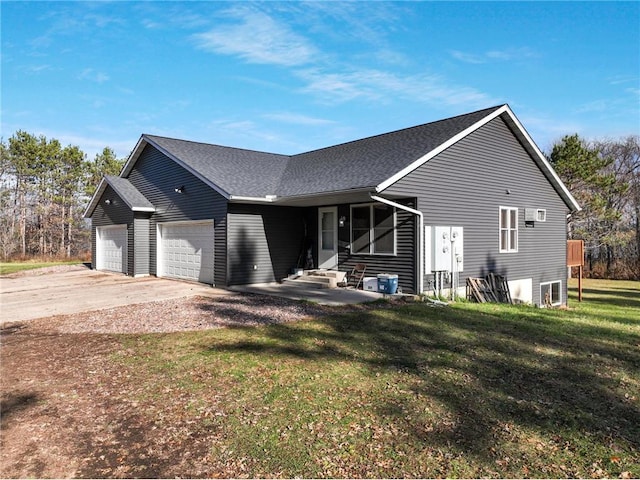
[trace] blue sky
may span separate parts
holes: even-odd
[[[419,124],[508,102],[540,148],[547,151],[562,135],[576,133],[590,139],[640,134],[640,2],[443,2],[107,2],[1,2],[1,135],[5,141],[19,129],[79,146],[91,157],[108,145],[122,158],[130,153],[142,132],[277,153],[292,154]]]

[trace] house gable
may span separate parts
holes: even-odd
[[[425,154],[376,186],[376,192],[382,192],[436,156],[498,117],[502,118],[509,126],[513,135],[517,138],[566,204],[573,211],[579,211],[580,207],[575,199],[571,194],[527,132],[508,106],[505,105],[485,116],[472,125],[461,131]]]
[[[283,174],[277,194],[278,198],[287,197],[306,196],[328,192],[352,191],[359,189],[367,189],[371,192],[378,185],[421,158],[426,154],[483,119],[501,107],[494,107],[487,109],[362,139],[292,156]]]
[[[189,141],[143,134],[123,169],[121,176],[127,176],[134,168],[141,154],[148,144],[192,174],[227,199],[237,196],[266,201],[274,194],[289,157],[281,155]]]
[[[416,196],[419,208],[424,214],[424,224],[431,226],[462,226],[464,230],[464,271],[461,277],[461,286],[467,277],[483,276],[490,272],[501,274],[513,281],[529,280],[533,286],[532,301],[539,304],[539,290],[535,286],[543,282],[566,278],[566,215],[569,209],[565,202],[503,118],[498,116],[403,177],[383,192],[387,196]],[[517,221],[519,238],[517,252],[500,254],[499,241],[499,207],[518,208]],[[546,222],[538,222],[532,227],[525,225],[525,208],[546,209]],[[434,279],[428,274],[424,276],[425,286]]]
[[[155,211],[150,217],[148,247],[150,262],[150,274],[157,274],[157,224],[168,222],[182,222],[198,220],[214,220],[215,242],[214,249],[215,279],[216,285],[226,285],[226,267],[227,251],[226,247],[227,199],[214,189],[150,144],[146,144],[139,154],[134,166],[128,171],[128,179],[155,207]]]

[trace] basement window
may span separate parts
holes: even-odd
[[[513,207],[500,207],[499,214],[499,229],[500,233],[499,248],[500,253],[517,252],[518,250],[518,209]]]
[[[554,281],[552,282],[546,282],[540,284],[540,305],[544,307],[558,306],[562,304],[561,291],[561,281]]]
[[[394,255],[396,250],[396,221],[395,208],[384,204],[374,204],[351,206],[351,254],[376,255]]]

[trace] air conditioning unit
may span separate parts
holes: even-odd
[[[525,208],[525,223],[542,222],[546,222],[546,209]]]

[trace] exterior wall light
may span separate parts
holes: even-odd
[[[109,205],[113,202],[109,199],[106,199],[104,203],[107,205]]]
[[[183,185],[184,186],[177,187],[173,190],[177,193],[182,194],[184,192],[185,186]]]
[[[345,216],[341,216],[339,219],[339,227],[343,227],[345,226],[346,218]]]

